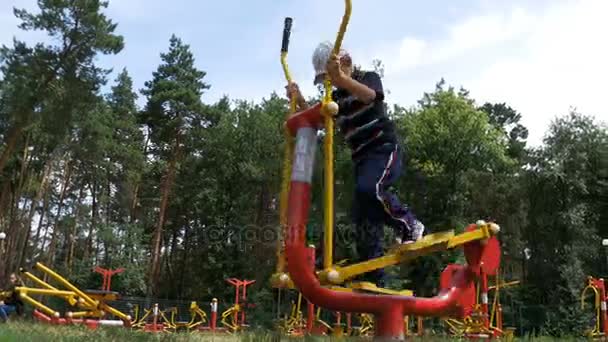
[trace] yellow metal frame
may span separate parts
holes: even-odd
[[[208,318],[205,312],[198,306],[197,302],[193,301],[191,304],[190,308],[191,318],[190,322],[188,324],[188,329],[192,329],[202,324],[205,324],[208,320]],[[197,321],[197,317],[199,318]]]
[[[19,294],[20,298],[45,313],[55,318],[60,317],[60,313],[47,306],[30,296],[31,295],[59,297],[67,302],[72,306],[76,306],[86,311],[68,313],[69,318],[92,317],[98,318],[102,317],[107,313],[114,315],[124,322],[130,322],[131,318],[127,315],[106,304],[104,295],[88,294],[82,291],[72,284],[66,279],[51,269],[40,263],[36,263],[34,267],[47,275],[68,290],[61,290],[36,276],[30,272],[23,270],[20,272],[35,284],[43,288],[25,287],[17,287],[16,290]]]
[[[280,209],[280,231],[279,238],[277,241],[277,257],[278,259],[276,271],[277,274],[283,274],[285,271],[284,240],[287,224],[288,202],[292,164],[294,149],[294,140],[285,126],[284,130],[285,146],[281,186],[280,201],[279,205]],[[287,61],[287,52],[281,52],[281,62],[287,83],[292,83],[292,78]],[[288,117],[297,111],[297,104],[295,99],[291,97],[290,104],[290,110],[287,116]]]
[[[222,314],[221,324],[228,328],[228,332],[233,333],[238,332],[241,328],[237,322],[238,318],[238,315],[240,311],[240,304],[236,304],[224,311]]]
[[[501,330],[496,326],[494,321],[498,310],[499,303],[500,289],[502,288],[516,285],[520,283],[519,281],[501,282],[500,280],[499,273],[497,273],[495,285],[488,287],[488,291],[495,291],[491,308],[489,320],[489,329],[484,326],[483,316],[481,304],[479,302],[479,287],[476,288],[476,302],[471,315],[466,317],[463,319],[452,319],[454,318],[442,319],[452,334],[460,337],[473,334],[478,335],[485,334],[492,337],[497,331],[504,340],[513,340],[512,332],[508,329]]]
[[[595,337],[602,336],[603,334],[601,331],[601,296],[599,291],[597,287],[593,286],[593,284],[588,284],[583,290],[581,294],[581,310],[585,310],[585,303],[586,295],[587,291],[592,290],[594,294],[594,307],[596,319],[595,320],[595,324],[594,329],[588,332],[588,336]]]
[[[179,325],[174,323],[174,316],[176,312],[177,308],[171,308],[163,310],[162,311],[159,307],[158,311],[157,320],[156,324],[162,326],[162,331],[169,332],[174,331],[177,327]],[[144,329],[149,320],[149,316],[153,314],[154,310],[154,306],[148,309],[144,308],[143,311],[144,313],[142,317],[138,317],[140,309],[139,305],[135,304],[135,319],[131,323],[131,328],[136,329]],[[171,318],[166,317],[166,312],[171,312]]]
[[[478,229],[458,234],[451,230],[427,235],[417,242],[401,245],[394,248],[383,256],[354,264],[344,266],[336,264],[331,267],[316,271],[317,276],[322,285],[343,285],[351,279],[359,275],[375,270],[409,262],[417,258],[437,252],[449,250],[459,247],[467,243],[475,241],[483,241],[488,239],[498,232],[492,223],[483,223],[478,224]],[[287,288],[295,288],[289,278]],[[354,285],[349,283],[348,288]]]

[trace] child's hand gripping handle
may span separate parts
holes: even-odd
[[[291,31],[292,23],[292,18],[288,17],[286,18],[285,18],[283,34],[281,51],[282,53],[286,53],[288,52],[289,40]]]

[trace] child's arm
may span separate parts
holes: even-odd
[[[305,110],[309,108],[308,104],[301,93],[298,86],[295,82],[292,82],[286,86],[287,93],[287,97],[290,99],[293,97],[295,97],[296,104],[300,111]]]
[[[374,72],[367,72],[360,83],[351,77],[344,74],[341,69],[339,60],[334,54],[328,63],[328,71],[332,79],[334,84],[338,87],[346,90],[364,104],[368,104],[378,100],[384,100],[382,83],[378,74]]]
[[[336,80],[336,86],[345,89],[361,102],[367,104],[377,101],[381,101],[384,99],[384,95],[380,78],[376,73],[368,72],[363,79],[359,82],[348,76],[344,75]]]

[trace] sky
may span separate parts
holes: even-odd
[[[443,78],[448,85],[469,90],[472,98],[480,105],[486,102],[506,103],[522,114],[522,122],[530,130],[529,143],[538,147],[553,118],[567,114],[571,108],[604,122],[608,121],[608,111],[604,105],[605,83],[608,78],[608,43],[606,45],[608,0],[530,0],[526,1],[470,0],[465,1],[431,0],[425,2],[396,0],[353,0],[352,14],[344,42],[356,63],[368,68],[374,59],[380,59],[385,67],[384,87],[389,91],[387,101],[407,107],[414,106],[424,93],[433,91],[437,82]],[[207,73],[205,80],[212,86],[203,96],[203,102],[212,103],[225,96],[259,102],[273,92],[284,94],[285,81],[279,58],[284,17],[294,18],[288,59],[291,73],[306,95],[314,95],[311,55],[318,42],[335,39],[343,11],[344,2],[337,0],[222,0],[110,0],[105,14],[118,24],[117,33],[125,37],[125,48],[119,55],[98,57],[99,65],[115,70],[109,81],[121,70],[126,67],[139,91],[160,62],[160,53],[167,50],[170,36],[174,33],[190,46],[196,58],[196,66]],[[0,5],[0,44],[10,45],[13,37],[30,42],[47,40],[41,32],[25,32],[18,29],[18,21],[13,15],[13,7],[37,10],[36,0],[1,0]],[[146,100],[141,96],[138,103],[143,104]]]

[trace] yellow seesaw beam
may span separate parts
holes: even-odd
[[[53,317],[58,318],[60,317],[60,313],[39,302],[34,299],[30,297],[25,293],[20,292],[20,298],[31,305],[35,307],[41,311]]]
[[[362,274],[375,270],[411,261],[419,257],[435,253],[452,249],[474,241],[482,241],[488,239],[498,232],[494,232],[491,224],[483,224],[477,229],[470,231],[461,233],[456,235],[453,230],[446,231],[427,235],[420,240],[413,243],[402,245],[390,251],[384,256],[358,263],[346,266],[335,265],[328,269],[316,271],[317,276],[322,285],[341,285],[346,281]],[[293,283],[286,273],[274,274],[274,280],[283,283],[285,288],[294,289]]]
[[[335,266],[333,268],[323,270],[318,273],[318,277],[322,283],[340,284],[347,280],[368,272],[379,269],[410,261],[419,257],[433,253],[452,249],[473,241],[478,241],[490,238],[493,234],[489,225],[483,225],[479,229],[455,235],[453,230],[428,235],[416,242],[399,246],[384,256],[359,263],[343,267]]]
[[[86,306],[95,307],[99,306],[99,302],[94,300],[83,292],[73,285],[63,277],[41,263],[36,263],[36,268],[49,275],[61,284],[78,295],[78,297],[84,300]]]
[[[29,272],[22,270],[21,273],[38,285],[50,290],[53,290],[58,291],[58,289],[52,286],[46,282],[42,280],[33,274]]]

